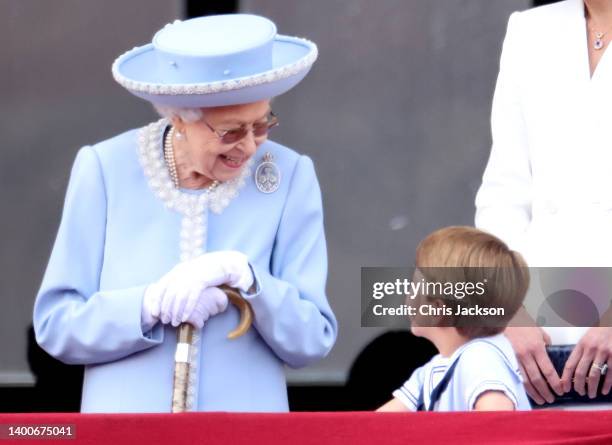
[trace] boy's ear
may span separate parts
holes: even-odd
[[[435,314],[440,314],[441,309],[443,305],[442,299],[434,298],[428,298],[428,305],[433,309],[428,317],[429,321],[429,326],[434,327],[440,327],[443,321],[443,317]]]
[[[444,300],[439,298],[430,299],[430,305],[435,308],[438,315],[431,316],[432,321],[431,326],[440,327],[448,327],[453,325],[454,319],[451,315],[444,315],[445,311],[451,310]],[[447,308],[444,311],[443,308]]]

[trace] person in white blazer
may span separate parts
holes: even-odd
[[[612,37],[612,2],[608,0],[567,0],[511,15],[504,43],[492,111],[492,150],[476,200],[476,226],[498,236],[523,254],[530,266],[612,266],[612,128],[610,114],[612,103],[612,55],[607,48]],[[612,327],[539,329],[534,322],[533,327],[507,328],[506,334],[515,348],[524,375],[527,392],[539,404],[554,402],[555,394],[562,395],[573,387],[579,393],[595,397],[599,381],[604,378],[602,393],[607,394],[612,386],[612,373],[600,372],[605,364],[612,369]],[[545,344],[576,344],[562,375],[558,376],[545,352]],[[600,314],[605,317],[609,311],[610,298],[594,302]]]

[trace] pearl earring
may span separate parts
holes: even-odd
[[[184,134],[179,130],[178,129],[175,133],[177,140],[182,140],[184,138]]]

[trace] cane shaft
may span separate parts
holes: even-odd
[[[172,412],[183,412],[187,411],[188,392],[189,390],[191,345],[194,334],[194,327],[188,323],[184,323],[179,326],[177,337],[177,348],[175,356],[175,365],[173,391],[172,408]]]
[[[193,348],[193,341],[195,334],[195,328],[190,324],[184,323],[179,326],[177,334],[177,347],[175,357],[174,382],[173,387],[172,410],[173,413],[185,412],[189,409],[188,402],[190,390],[194,391],[194,388],[190,388],[192,381],[190,374],[193,370],[191,369]],[[238,291],[224,285],[219,287],[227,294],[229,301],[237,307],[240,313],[240,321],[238,327],[229,333],[228,338],[233,339],[237,338],[245,334],[251,326],[253,318],[253,312],[249,303],[242,297]]]

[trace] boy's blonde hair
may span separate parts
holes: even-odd
[[[523,302],[529,286],[529,274],[526,263],[520,254],[509,249],[507,245],[495,236],[472,227],[462,226],[451,226],[433,232],[418,245],[416,253],[416,266],[427,280],[442,282],[454,282],[461,281],[474,283],[479,282],[486,278],[486,291],[481,295],[473,295],[469,297],[469,302],[480,306],[504,308],[504,316],[492,323],[490,319],[479,319],[472,316],[450,316],[443,319],[444,325],[456,327],[461,334],[469,338],[473,338],[493,335],[503,331]],[[455,298],[443,299],[446,306],[451,306],[454,314],[456,306],[460,301]]]

